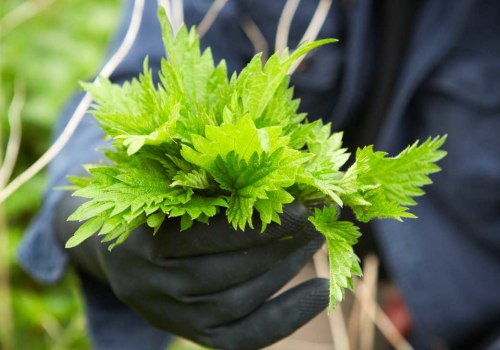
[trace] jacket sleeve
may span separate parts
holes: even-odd
[[[404,225],[385,221],[377,223],[384,252],[391,268],[403,290],[414,319],[418,348],[430,348],[441,342],[462,348],[469,348],[490,336],[500,337],[500,280],[497,275],[500,267],[500,190],[500,46],[498,41],[500,8],[498,1],[477,1],[469,13],[465,29],[452,50],[443,58],[416,92],[411,105],[411,120],[407,118],[406,129],[401,133],[411,133],[413,138],[425,139],[430,135],[449,134],[445,147],[449,155],[439,163],[443,170],[433,177],[434,184],[426,189],[427,195],[418,199],[419,205],[413,210],[419,219],[407,220]]]

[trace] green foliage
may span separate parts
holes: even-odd
[[[301,56],[322,45],[335,42],[329,39],[303,44],[292,53],[273,54],[263,66],[260,55],[256,55],[242,71],[228,79],[224,61],[215,66],[209,49],[201,53],[195,30],[182,27],[175,39],[164,13],[160,12],[164,41],[168,57],[161,65],[160,84],[156,87],[145,59],[143,75],[121,87],[103,79],[97,85],[83,84],[96,100],[94,115],[113,142],[114,150],[105,153],[112,165],[88,165],[89,180],[74,178],[75,195],[89,199],[68,220],[86,221],[68,242],[67,247],[74,247],[95,233],[102,236],[104,242],[112,242],[110,249],[125,240],[134,228],[146,223],[156,232],[166,217],[181,216],[181,229],[187,229],[194,220],[205,222],[222,212],[235,229],[253,227],[257,212],[264,231],[267,224],[278,221],[284,205],[296,200],[311,208],[320,201],[326,205],[310,215],[310,222],[326,237],[330,262],[330,308],[343,298],[345,288],[353,288],[352,276],[361,274],[358,259],[352,248],[360,235],[358,227],[350,222],[337,221],[337,206],[352,207],[359,221],[368,221],[374,218],[391,218],[414,217],[405,206],[415,204],[412,198],[424,194],[420,187],[430,183],[428,175],[440,169],[434,163],[446,154],[438,149],[444,143],[445,137],[430,139],[419,146],[417,142],[392,159],[382,152],[374,152],[371,146],[358,150],[353,165],[341,171],[350,156],[342,146],[342,133],[331,133],[331,126],[320,121],[309,123],[303,114],[297,114],[298,101],[294,100],[287,73],[292,64]]]
[[[385,152],[375,152],[371,145],[357,151],[355,164],[348,170],[342,185],[350,190],[341,197],[353,209],[358,220],[367,222],[375,218],[392,218],[401,221],[401,217],[416,218],[413,214],[409,213],[407,205],[411,206],[417,204],[413,198],[425,194],[421,187],[432,183],[428,175],[441,170],[435,163],[445,156],[446,152],[439,149],[445,141],[446,137],[438,137],[430,138],[420,145],[416,142],[407,148],[395,157],[388,157]]]
[[[1,28],[0,39],[0,147],[4,152],[8,136],[7,110],[12,98],[14,81],[18,80],[26,85],[26,103],[21,114],[23,130],[21,147],[14,174],[18,174],[34,162],[48,146],[53,125],[68,99],[78,86],[77,82],[88,77],[96,71],[105,54],[105,47],[119,17],[121,1],[115,0],[103,2],[95,0],[36,1],[2,0],[0,7]],[[55,286],[46,286],[35,283],[19,266],[15,254],[17,247],[26,227],[40,209],[42,193],[47,185],[43,174],[39,174],[22,187],[7,200],[4,207],[7,224],[6,233],[8,237],[10,284],[0,284],[0,289],[9,288],[12,296],[13,329],[14,349],[47,350],[89,350],[90,346],[85,330],[82,304],[77,288],[77,280],[72,273]],[[0,348],[8,346],[5,339],[0,339]],[[6,15],[15,9],[17,14],[7,19]],[[5,218],[0,208],[0,222]],[[0,318],[6,317],[1,309]]]
[[[353,289],[353,285],[352,276],[361,276],[361,269],[359,263],[359,259],[354,252],[352,247],[357,241],[360,235],[359,228],[350,222],[342,221],[337,221],[338,212],[334,206],[329,206],[322,209],[315,209],[314,216],[310,216],[310,220],[318,231],[324,235],[326,240],[328,251],[330,267],[330,309],[334,308],[337,301],[343,300],[345,292],[345,288]]]

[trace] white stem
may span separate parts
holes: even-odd
[[[371,314],[376,313],[376,306],[377,286],[379,262],[378,258],[374,255],[365,256],[365,262],[363,268],[363,275],[364,273],[362,288],[359,290],[361,303],[368,309]],[[360,350],[369,350],[373,349],[374,340],[375,334],[374,323],[366,317],[366,313],[362,313],[360,323]]]
[[[171,26],[173,26],[172,21],[173,21],[172,17],[172,13],[171,4],[170,0],[158,0],[158,6],[159,6],[165,9],[166,14]]]
[[[310,42],[314,41],[317,37],[327,17],[329,11],[332,4],[332,0],[320,0],[320,1],[317,7],[309,25],[300,41],[301,43],[306,42]],[[306,56],[303,56],[296,60],[289,71],[289,74],[293,74],[293,73],[303,60]]]
[[[362,312],[366,313],[371,320],[377,327],[392,346],[394,348],[397,350],[413,350],[413,348],[410,344],[399,331],[375,300],[373,298],[369,298],[365,300],[360,300],[360,304]],[[355,298],[361,298],[360,293],[355,293]],[[364,285],[360,288],[367,288]]]
[[[25,103],[25,85],[16,80],[14,87],[14,94],[8,112],[8,118],[10,129],[9,134],[9,138],[3,163],[0,161],[0,189],[3,189],[5,185],[8,181],[13,171],[17,158],[21,142],[22,131],[21,116],[21,112]]]
[[[71,137],[84,116],[89,107],[92,100],[87,92],[73,114],[70,120],[61,134],[50,148],[34,163],[26,170],[7,185],[4,189],[0,191],[0,204],[4,201],[21,186],[43,169],[46,165],[56,157],[66,144]],[[132,17],[125,37],[119,48],[105,65],[102,69],[99,75],[106,78],[109,77],[116,68],[123,60],[126,56],[135,40],[141,23],[144,5],[144,0],[135,0]],[[94,84],[98,84],[98,78],[95,79]]]
[[[183,0],[171,0],[172,6],[172,17],[174,25],[173,29],[176,34],[184,23],[184,11]]]
[[[261,52],[262,54],[262,61],[265,62],[268,57],[268,44],[266,39],[263,34],[260,30],[257,25],[250,17],[245,17],[241,22],[241,26],[244,32],[249,39],[252,44],[256,53]]]
[[[200,38],[202,38],[210,28],[214,22],[220,12],[226,4],[228,0],[215,0],[212,5],[207,12],[202,20],[199,24],[197,28],[197,32]]]
[[[383,311],[379,305],[375,303],[374,307],[375,313],[370,312],[372,311],[366,310],[369,316],[372,320],[377,326],[381,332],[396,350],[413,350],[413,348],[403,336],[389,318]]]
[[[279,52],[283,52],[284,49],[288,47],[288,40],[291,24],[294,16],[298,7],[300,0],[287,0],[280,17],[278,23],[276,35],[275,46],[275,51]]]
[[[310,42],[315,40],[325,21],[329,11],[332,4],[332,0],[320,0],[318,5],[306,31],[300,41],[301,42]]]
[[[361,307],[359,299],[356,297],[351,308],[347,329],[348,329],[349,343],[351,348],[355,349],[359,348],[357,343],[359,339],[361,313]],[[354,279],[355,293],[359,293],[362,286],[362,284],[358,283],[358,279]]]
[[[184,11],[183,0],[158,0],[158,6],[162,7],[165,9],[167,17],[174,33],[176,35],[184,22]]]
[[[331,333],[335,349],[350,350],[349,341],[341,306],[339,304],[332,314],[328,315],[328,319]],[[314,264],[316,271],[317,276],[323,278],[330,279],[329,266],[327,255],[323,249],[320,249],[313,257]]]

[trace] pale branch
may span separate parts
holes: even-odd
[[[326,19],[332,4],[332,0],[320,0],[320,1],[310,22],[303,36],[299,42],[310,42],[315,41]]]
[[[333,314],[328,316],[332,337],[336,348],[343,349],[354,349],[358,348],[357,340],[361,340],[360,346],[365,349],[371,349],[373,345],[374,337],[373,331],[370,327],[377,326],[383,335],[392,346],[397,350],[412,350],[412,347],[394,325],[376,301],[376,288],[378,273],[378,259],[374,256],[369,256],[366,260],[363,270],[364,272],[364,279],[357,284],[354,304],[351,310],[348,331],[345,326],[346,324],[340,306],[335,310]],[[325,247],[316,253],[313,258],[317,276],[323,278],[329,278],[328,262]],[[359,326],[360,314],[366,314],[371,321],[370,326],[366,329],[366,323],[362,320],[363,326]],[[353,319],[357,320],[354,329],[352,323]],[[364,336],[368,338],[363,340]]]
[[[46,9],[54,3],[55,3],[55,0],[47,0],[43,1],[37,0],[32,0],[30,1],[25,1],[23,2],[1,18],[0,21],[0,38],[6,35],[14,29]]]
[[[210,28],[221,11],[226,4],[228,0],[215,0],[207,12],[202,20],[197,27],[197,32],[200,38],[202,38]]]
[[[320,0],[313,16],[305,32],[300,41],[300,43],[306,42],[310,42],[315,41],[328,15],[330,8],[332,4],[332,0]],[[290,76],[294,72],[303,60],[304,60],[305,56],[303,56],[293,63],[289,71]]]
[[[345,326],[345,322],[342,309],[341,307],[337,307],[333,312],[327,316],[330,330],[335,348],[338,349],[350,350],[349,343],[348,334]],[[314,267],[316,271],[316,275],[321,278],[329,279],[330,277],[328,257],[327,253],[326,244],[313,256]]]
[[[61,134],[54,143],[37,161],[0,191],[0,204],[4,201],[21,186],[36,175],[39,172],[51,161],[57,156],[69,140],[86,113],[92,100],[87,92],[80,102],[68,123]],[[128,53],[137,35],[142,19],[144,4],[144,0],[135,0],[132,17],[125,37],[120,46],[110,59],[107,62],[98,75],[105,78],[109,77],[116,68],[123,60]],[[95,79],[94,84],[98,84],[98,78]]]
[[[181,27],[184,22],[184,11],[183,0],[158,0],[158,6],[164,8],[170,23],[174,32],[177,33]]]
[[[353,305],[351,309],[348,323],[347,327],[348,331],[349,341],[350,346],[354,349],[358,349],[358,341],[360,329],[361,317],[361,309],[360,298],[355,298]],[[359,284],[355,282],[355,289],[359,294]],[[354,281],[357,282],[357,280]]]
[[[4,205],[0,204],[0,339],[2,339],[2,349],[7,350],[12,350],[15,348],[14,343],[14,319],[12,311],[12,295],[9,266],[9,240],[7,220]]]
[[[287,0],[280,17],[278,22],[276,35],[275,46],[275,51],[281,52],[288,47],[288,39],[292,21],[298,7],[300,0]]]
[[[247,17],[243,18],[240,23],[243,30],[245,34],[248,38],[252,44],[256,53],[261,52],[262,54],[261,58],[264,63],[268,57],[268,45],[267,41],[265,37],[256,24],[251,18],[247,16]]]
[[[172,10],[170,5],[170,1],[168,0],[158,0],[158,6],[164,8],[167,16],[172,26],[173,26],[172,14]]]
[[[365,259],[363,269],[364,276],[363,279],[363,287],[359,292],[359,299],[362,304],[364,304],[370,313],[376,312],[377,285],[379,264],[378,258],[374,255],[368,255]],[[365,312],[361,314],[359,339],[360,341],[360,350],[369,350],[373,349],[375,333],[374,324],[366,316]],[[370,303],[370,299],[375,302]]]
[[[0,339],[2,339],[2,349],[10,350],[15,348],[14,339],[14,323],[12,311],[12,297],[9,266],[9,254],[10,246],[9,242],[7,218],[4,205],[0,204]],[[18,152],[21,136],[21,126],[20,117],[21,111],[24,105],[25,95],[24,85],[17,80],[15,81],[13,98],[8,111],[8,117],[10,126],[8,143],[5,157],[5,161],[2,165],[2,150],[0,147],[0,176],[8,178],[12,172]],[[2,145],[2,131],[0,127],[0,145]],[[0,188],[5,184],[2,181]]]
[[[12,100],[8,110],[9,132],[9,137],[3,162],[0,162],[0,190],[4,188],[5,185],[8,181],[13,171],[17,158],[21,142],[22,129],[21,118],[21,112],[25,104],[25,84],[16,79],[14,86],[14,92]]]
[[[368,260],[364,267],[365,280],[357,285],[357,293],[354,294],[359,304],[361,311],[366,314],[392,346],[397,350],[413,350],[413,348],[410,344],[399,331],[379,305],[375,299],[376,294],[369,289],[375,288],[373,285],[375,278],[374,274],[378,268],[378,259],[374,257],[370,260]],[[360,332],[359,336],[361,337],[367,335]],[[364,290],[368,288],[368,292]],[[370,346],[369,342],[366,346]],[[369,285],[371,282],[372,286]]]
[[[175,24],[174,30],[177,32],[184,23],[184,11],[183,0],[171,0],[173,24],[174,22]]]
[[[372,308],[364,309],[372,320],[392,346],[397,350],[413,350],[413,347],[411,345],[403,336],[389,318],[378,304],[372,305],[376,312],[372,312],[368,309]],[[370,303],[374,303],[373,301]]]

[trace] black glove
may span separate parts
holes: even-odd
[[[210,219],[210,225],[196,223],[187,231],[179,232],[179,222],[169,218],[154,237],[149,227],[141,227],[135,230],[126,241],[109,252],[95,235],[79,246],[68,250],[73,262],[80,268],[109,284],[117,297],[153,325],[169,332],[208,346],[224,349],[258,349],[279,340],[293,332],[325,308],[328,303],[328,281],[323,279],[310,280],[270,300],[273,295],[300,270],[322,244],[323,239],[307,220],[307,209],[298,203],[287,205],[281,217],[282,225],[270,224],[263,235],[258,227],[244,232],[232,230],[223,214]],[[76,231],[78,223],[66,222],[66,218],[83,202],[67,193],[60,203],[57,222],[57,238],[63,243]]]

